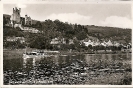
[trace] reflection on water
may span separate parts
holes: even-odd
[[[124,69],[124,64],[131,62],[131,54],[87,54],[83,55],[73,55],[63,56],[55,55],[55,56],[38,59],[34,58],[26,59],[21,58],[13,59],[4,58],[4,62],[3,66],[4,72],[4,83],[5,85],[10,84],[86,84],[86,82],[94,77],[99,77],[97,76],[101,74],[96,74],[97,72],[106,71],[109,73],[116,71],[117,70],[113,70],[112,69]],[[104,68],[106,68],[111,69],[111,70],[105,70]],[[122,71],[124,70],[120,70]],[[119,66],[120,65],[122,66]]]

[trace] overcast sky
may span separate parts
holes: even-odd
[[[77,4],[61,4],[55,3],[57,4],[4,4],[3,7],[3,13],[11,15],[13,13],[12,10],[15,7],[20,7],[21,9],[21,15],[23,18],[25,14],[26,14],[31,17],[31,18],[36,20],[45,21],[46,19],[50,19],[53,20],[58,19],[61,21],[71,23],[75,23],[83,25],[90,25],[107,26],[116,27],[127,28],[131,28],[132,21],[131,20],[131,4],[104,4],[91,3]]]

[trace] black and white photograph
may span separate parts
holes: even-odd
[[[3,81],[3,85],[132,85],[132,7],[133,7],[131,3],[107,3],[109,2],[102,3],[98,2],[88,3],[69,3],[8,3],[3,4],[3,75],[2,73]]]

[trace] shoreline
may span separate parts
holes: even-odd
[[[11,58],[21,58],[25,52],[25,49],[7,49],[5,48],[3,49],[3,58],[10,58],[11,59]],[[71,52],[70,51],[64,51],[62,50],[62,51],[59,51],[59,55],[82,55],[82,54],[123,54],[128,52],[122,52],[122,51],[118,51],[116,52],[116,51],[113,52],[113,51],[112,52],[78,52],[78,51],[71,51]],[[27,49],[27,52],[30,52],[38,49],[32,49],[32,48]],[[49,49],[48,51],[50,51]],[[128,53],[129,53],[129,52]]]

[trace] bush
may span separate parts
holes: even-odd
[[[25,48],[25,44],[21,44],[20,41],[16,41],[10,42],[12,41],[8,41],[4,42],[4,45],[2,45],[6,48],[14,49],[21,48]]]
[[[121,85],[131,85],[132,83],[132,76],[131,72],[125,72],[123,76],[119,82],[116,84]]]

